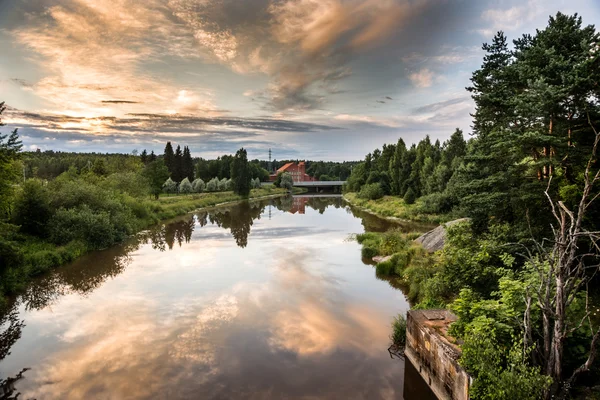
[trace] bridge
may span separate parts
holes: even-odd
[[[294,182],[294,186],[296,187],[315,188],[326,188],[339,187],[343,186],[346,182],[347,181],[302,181],[298,182]]]
[[[347,182],[345,181],[298,181],[294,183],[294,187],[300,187],[308,189],[310,191],[315,190],[313,191],[319,192],[323,190],[331,190],[335,192],[337,191],[341,191],[342,186]],[[274,183],[272,182],[261,182],[262,186],[271,185]]]

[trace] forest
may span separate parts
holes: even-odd
[[[468,89],[476,105],[471,135],[467,140],[459,129],[443,144],[428,137],[409,147],[402,140],[369,153],[353,170],[345,188],[351,198],[374,210],[387,210],[389,205],[425,220],[432,215],[443,221],[464,217],[468,220],[448,227],[448,239],[442,251],[430,254],[412,242],[413,235],[392,231],[382,234],[366,233],[357,237],[363,246],[363,256],[392,255],[391,260],[377,264],[377,274],[395,277],[409,288],[409,297],[417,308],[449,308],[460,318],[449,331],[462,347],[461,365],[475,378],[470,394],[475,399],[599,398],[590,388],[600,383],[600,375],[596,359],[600,336],[598,277],[600,246],[600,165],[597,158],[600,139],[600,36],[593,26],[583,26],[580,16],[559,14],[550,18],[547,27],[532,35],[526,34],[511,43],[501,31],[486,45],[482,67],[474,72]]]

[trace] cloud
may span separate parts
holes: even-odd
[[[469,97],[459,97],[439,102],[433,103],[418,107],[413,110],[413,114],[424,114],[436,112],[451,106],[459,104],[465,104],[469,103]]]
[[[424,88],[431,87],[433,83],[435,76],[433,72],[426,68],[425,68],[416,72],[409,74],[409,78],[414,85],[419,88]]]
[[[102,103],[111,104],[137,104],[140,102],[135,101],[123,100],[102,100]]]
[[[499,31],[512,31],[520,29],[524,24],[532,22],[546,11],[541,0],[526,0],[519,4],[506,9],[495,8],[484,11],[481,16],[487,27],[477,31],[486,37],[490,37]]]

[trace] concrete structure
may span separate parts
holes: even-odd
[[[462,218],[456,220],[445,223],[426,233],[415,239],[415,242],[420,243],[427,251],[431,253],[437,251],[442,250],[444,246],[447,234],[447,228],[459,223],[466,222],[470,220],[469,218]]]
[[[468,400],[471,378],[457,362],[461,353],[460,349],[447,333],[449,325],[458,318],[447,310],[410,310],[407,315],[407,326],[405,355],[440,400]]]
[[[306,167],[305,162],[299,162],[298,164],[294,163],[288,163],[283,166],[277,170],[274,174],[270,175],[270,181],[275,181],[278,174],[286,172],[291,174],[294,183],[303,182],[307,182],[316,181],[316,179],[308,175],[305,170]]]

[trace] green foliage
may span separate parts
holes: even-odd
[[[207,184],[206,189],[208,192],[214,192],[218,191],[219,187],[219,183],[220,183],[219,179],[215,177],[216,178],[211,179]]]
[[[169,173],[168,169],[162,160],[156,160],[148,163],[145,168],[143,172],[143,176],[145,177],[148,184],[150,193],[155,196],[157,200],[163,189],[163,185],[168,178],[169,180]]]
[[[242,148],[237,151],[235,156],[231,165],[231,172],[232,188],[235,193],[242,196],[248,196],[251,189],[251,178],[250,167],[247,158],[247,153],[245,149]]]
[[[51,216],[52,212],[50,204],[50,198],[45,187],[43,186],[41,181],[34,179],[29,179],[24,184],[21,192],[15,201],[14,220],[16,224],[21,226],[21,230],[26,233],[42,237],[46,235],[46,226]]]
[[[192,182],[193,193],[201,193],[205,191],[206,189],[206,185],[204,181],[202,179],[198,178]]]
[[[471,398],[477,400],[511,400],[515,399],[536,400],[542,398],[546,390],[550,387],[552,380],[542,374],[539,368],[530,366],[528,362],[528,354],[523,354],[523,345],[521,341],[515,340],[508,346],[498,346],[493,333],[485,330],[478,330],[469,333],[462,346],[462,353],[459,363],[475,378],[469,393]]]
[[[285,172],[281,174],[280,173],[281,177],[279,187],[283,188],[289,191],[291,191],[293,186],[293,180],[291,174]]]
[[[188,194],[192,193],[193,189],[192,185],[187,177],[185,177],[181,182],[179,186],[179,188],[180,192],[184,194]]]
[[[406,204],[414,204],[416,200],[416,195],[412,188],[409,187],[404,196],[403,199]]]
[[[362,186],[358,195],[359,198],[371,200],[376,200],[382,198],[384,195],[384,193],[380,183],[373,183]]]
[[[407,325],[405,316],[400,314],[393,319],[392,324],[392,333],[390,337],[393,344],[400,347],[404,347],[406,343],[406,331]]]
[[[173,193],[177,191],[177,183],[169,177],[163,184],[162,186],[164,191],[167,193]]]

